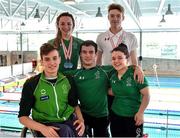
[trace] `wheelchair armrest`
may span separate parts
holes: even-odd
[[[36,138],[37,136],[37,132],[33,130],[26,127],[23,127],[21,133],[21,138],[27,137],[26,136],[28,130],[29,130],[33,137]]]

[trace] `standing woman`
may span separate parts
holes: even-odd
[[[75,21],[72,15],[73,14],[67,13],[69,12],[64,12],[59,15],[56,20],[57,33],[56,38],[48,41],[48,43],[52,44],[56,48],[58,48],[59,52],[59,53],[61,56],[61,63],[59,67],[59,71],[63,72],[69,69],[77,69],[78,64],[79,54],[80,44],[84,41],[73,36],[72,37],[72,33],[74,29],[75,25]]]
[[[127,60],[129,56],[128,50],[126,45],[122,43],[120,45],[112,50],[112,66],[115,68],[116,72],[112,75],[110,79],[110,83],[112,88],[112,91],[114,95],[114,99],[111,107],[112,111],[111,117],[111,126],[110,126],[112,137],[142,137],[143,133],[144,112],[148,104],[150,99],[149,92],[148,83],[145,77],[144,79],[144,83],[139,83],[136,79],[135,81],[133,76],[134,72],[134,67],[132,66],[127,66]]]

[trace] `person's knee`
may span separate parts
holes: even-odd
[[[67,125],[62,125],[59,130],[58,132],[59,132],[60,137],[74,137],[75,135],[72,129]]]

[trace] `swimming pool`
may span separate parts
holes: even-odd
[[[150,86],[153,87],[157,87],[158,86],[159,88],[158,84],[159,84],[161,88],[180,88],[180,77],[164,77],[160,76],[162,77],[157,77],[157,78],[153,76],[147,76],[147,80],[148,80]]]
[[[148,80],[150,86],[151,100],[147,110],[146,109],[145,114],[144,133],[148,133],[149,137],[163,138],[165,137],[172,138],[176,138],[180,137],[180,86],[180,77],[158,77],[158,78],[151,76],[147,76],[147,80]]]
[[[166,138],[164,137],[172,138],[176,138],[180,137],[180,111],[168,110],[163,110],[147,109],[145,112],[145,118],[144,129],[144,133],[146,133],[150,136],[149,137],[155,138]]]

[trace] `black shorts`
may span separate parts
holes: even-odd
[[[91,136],[98,137],[109,137],[108,127],[109,125],[109,120],[108,116],[98,118],[88,115],[84,113],[83,114],[82,112],[83,116],[85,122],[86,130],[87,135],[91,137]],[[93,129],[93,133],[92,135],[92,131]]]
[[[111,121],[110,128],[112,136],[113,137],[142,137],[143,135],[143,124],[139,126],[136,126],[135,123],[134,117],[125,117],[116,115],[113,111],[111,111],[111,115],[110,120]]]

